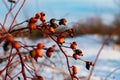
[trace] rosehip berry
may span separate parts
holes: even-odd
[[[12,35],[11,34],[7,34],[6,37],[7,41],[8,41],[12,42],[14,39]]]
[[[37,46],[38,49],[43,49],[44,48],[44,44],[42,43],[38,43]]]
[[[77,70],[78,71],[76,66],[72,66],[72,68],[73,74],[77,74]]]
[[[53,33],[55,32],[54,28],[53,27],[49,27],[49,31]]]
[[[16,49],[19,49],[21,46],[19,42],[17,41],[13,41],[12,43],[12,47]]]
[[[78,54],[74,53],[73,56],[74,59],[77,60],[79,56]]]
[[[65,42],[65,41],[64,37],[58,37],[57,40],[58,43],[61,44]]]
[[[33,18],[30,18],[30,22],[28,23],[36,23],[38,19],[35,18],[35,17],[31,17]]]
[[[42,57],[43,55],[42,56],[42,51],[40,49],[36,48],[35,50],[36,54],[35,56]]]
[[[40,19],[41,18],[41,14],[39,13],[38,12],[35,16],[36,19]]]

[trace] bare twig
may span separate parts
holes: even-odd
[[[9,32],[12,28],[15,21],[19,13],[24,5],[26,1],[27,0],[24,0],[17,12],[14,18],[13,19],[13,20],[8,31]]]
[[[112,33],[108,35],[108,36],[103,43],[98,52],[94,62],[94,66],[92,68],[88,77],[88,80],[91,80],[91,77],[94,71],[95,67],[96,64],[98,60],[101,53],[101,52],[107,43],[115,33],[119,31],[119,28],[115,28],[117,29],[114,29]]]

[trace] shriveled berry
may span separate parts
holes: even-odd
[[[83,56],[82,51],[80,49],[76,49],[75,52],[77,54],[80,56]]]
[[[50,21],[51,26],[53,24],[54,24],[56,19],[54,18],[53,17]]]
[[[3,44],[3,48],[5,52],[9,50],[11,47],[11,43],[8,41],[7,41]]]
[[[94,62],[89,62],[89,65],[94,66]]]
[[[8,0],[8,2],[12,3],[16,3],[16,1],[14,0]]]
[[[58,26],[58,24],[54,23],[53,22],[50,26],[54,28],[57,28]]]
[[[34,58],[36,55],[36,54],[35,50],[31,50],[33,51],[30,51],[30,56]]]
[[[61,18],[63,19],[60,19],[59,24],[60,25],[66,25],[67,20],[65,18]]]

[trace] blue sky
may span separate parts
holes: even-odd
[[[48,20],[53,17],[57,18],[61,18],[63,17],[67,18],[68,22],[73,22],[73,21],[75,22],[83,18],[91,17],[95,16],[99,16],[106,20],[112,20],[113,18],[113,14],[116,13],[118,8],[114,2],[114,0],[27,0],[26,4],[25,5],[20,14],[17,19],[20,21],[24,20],[22,19],[27,19],[31,17],[32,15],[33,17],[35,13],[43,11],[46,13],[46,17]],[[0,0],[1,9],[0,12],[0,16],[1,18],[0,20],[1,22],[4,17],[6,12],[7,12],[6,8],[2,2],[2,0]],[[14,14],[17,9],[16,9],[13,12]],[[10,5],[9,2],[8,5]]]

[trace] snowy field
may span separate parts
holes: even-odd
[[[94,72],[91,79],[92,80],[120,80],[120,68],[119,70],[120,66],[120,48],[111,43],[108,45],[104,46],[104,47],[100,55],[94,70]],[[66,42],[71,42],[76,41],[77,43],[77,48],[82,50],[84,55],[84,56],[80,57],[83,59],[89,61],[94,61],[99,50],[102,45],[102,42],[103,44],[105,38],[95,35],[87,35],[83,36],[71,38],[66,39]],[[89,76],[90,70],[87,70],[85,67],[85,63],[79,60],[70,59],[70,64],[72,65],[76,65],[78,68],[78,72],[77,76],[79,77],[83,77],[83,80],[88,80],[85,78]],[[63,62],[62,67],[66,68],[67,67],[63,67],[66,66],[65,60],[63,56],[64,55],[61,55],[62,61]],[[65,49],[66,52],[71,55],[73,54],[72,50],[68,49]],[[57,77],[55,80],[62,80],[62,79]],[[114,72],[111,75],[111,73],[113,70]],[[46,44],[49,45],[51,45],[51,43]],[[61,69],[60,65],[59,63],[59,66]],[[110,77],[107,77],[108,76]]]
[[[118,48],[114,45],[112,44],[108,44],[110,45],[106,45],[103,49],[100,55],[95,68],[93,76],[91,80],[105,80],[105,79],[108,80],[120,80],[120,48]],[[79,48],[83,51],[84,55],[82,58],[86,60],[94,61],[99,50],[103,42],[103,40],[104,38],[99,37],[95,35],[94,36],[88,35],[84,36],[78,37],[71,39],[70,40],[70,41],[74,41],[74,40],[78,42],[78,48]],[[86,64],[81,65],[78,61],[77,65],[79,68],[79,74],[83,76],[88,76],[90,71],[86,71],[88,70],[84,69],[84,65]],[[108,74],[110,74],[113,70],[117,69],[118,67],[118,70],[117,70],[113,73],[111,75]],[[109,75],[108,79],[107,77],[106,79],[107,76]]]
[[[91,80],[120,80],[120,48],[119,48],[112,44],[109,44],[104,47],[100,55],[94,70],[94,72],[92,76]],[[72,38],[68,38],[67,37],[66,42],[71,42],[76,41],[77,43],[77,48],[82,50],[84,56],[80,57],[81,58],[88,61],[94,61],[99,50],[104,40],[103,40],[104,38],[96,36],[97,35],[84,35],[86,36],[81,36]],[[69,75],[67,69],[65,58],[61,52],[57,53],[59,54],[53,54],[53,56],[48,60],[45,60],[45,62],[50,64],[50,67],[44,67],[44,70],[41,70],[44,72],[40,72],[40,76],[41,75],[44,77],[46,77],[45,80],[63,80],[63,75],[65,76],[67,76]],[[87,80],[88,75],[89,77],[90,70],[87,70],[85,67],[85,63],[79,60],[75,60],[71,58],[68,60],[70,61],[70,65],[76,65],[78,69],[78,73],[77,76],[82,78],[82,80]],[[42,40],[43,43],[48,43],[44,46],[50,47],[49,46],[56,43],[52,43],[51,40],[45,39]],[[65,48],[64,50],[70,55],[74,54],[73,53],[73,51],[69,49]],[[34,44],[40,42],[40,40],[36,40],[38,41],[31,41],[27,44]],[[44,58],[43,58],[38,59],[38,62],[42,60],[43,62],[44,60]],[[50,63],[49,61],[50,60],[55,63],[55,65]],[[116,71],[111,74],[109,74],[113,71]],[[40,68],[40,66],[36,66],[39,68]],[[6,63],[1,64],[3,65]],[[17,69],[19,69],[20,65],[19,67]],[[63,74],[62,75],[58,75],[61,74]],[[50,77],[53,76],[53,78]],[[66,45],[68,44],[63,44]],[[15,71],[18,72],[17,70]],[[27,40],[26,38],[25,40]],[[107,77],[108,76],[110,77]]]

